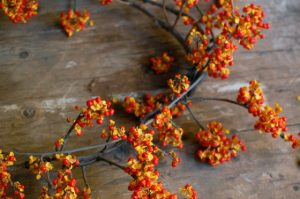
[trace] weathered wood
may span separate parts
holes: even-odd
[[[77,113],[73,109],[73,104],[83,105],[86,99],[96,95],[105,96],[115,95],[122,96],[139,92],[152,92],[164,86],[166,79],[172,75],[155,76],[147,67],[149,57],[168,50],[176,55],[183,55],[181,47],[170,35],[156,27],[150,20],[139,12],[116,3],[109,7],[99,7],[96,1],[78,1],[78,7],[86,7],[91,11],[95,26],[77,34],[72,38],[68,39],[57,24],[59,12],[67,8],[66,1],[54,0],[41,2],[40,16],[34,17],[27,25],[14,25],[0,14],[0,80],[0,106],[1,148],[32,151],[52,150],[54,140],[67,130],[66,117],[75,117]],[[212,120],[219,120],[225,123],[228,128],[241,130],[241,136],[247,144],[249,150],[241,155],[236,160],[215,168],[200,163],[192,157],[197,146],[186,140],[186,148],[180,152],[183,162],[178,168],[172,170],[163,162],[161,166],[162,180],[170,190],[177,192],[179,187],[187,183],[193,184],[198,191],[201,198],[277,198],[297,199],[300,195],[300,173],[294,161],[300,153],[293,150],[286,144],[267,135],[262,135],[251,130],[254,120],[243,109],[222,103],[194,103],[193,109],[197,116],[206,123]],[[299,57],[300,45],[299,41],[300,31],[299,15],[300,5],[299,0],[281,0],[257,1],[263,6],[272,25],[272,29],[266,33],[266,39],[260,42],[252,52],[243,50],[236,53],[231,78],[224,81],[208,78],[197,90],[196,96],[219,96],[235,99],[238,87],[245,85],[250,79],[258,79],[264,87],[268,103],[273,104],[277,102],[281,104],[291,126],[291,131],[296,132],[300,130],[300,103],[295,99],[300,93],[300,62]],[[129,177],[121,171],[103,163],[98,163],[88,168],[88,176],[93,189],[95,198],[129,198],[130,194],[127,190]],[[21,169],[15,177],[26,184],[28,198],[36,198],[40,190],[33,176]],[[69,147],[88,145],[97,143],[98,130],[93,130],[82,138],[72,138],[73,142]],[[187,114],[186,116],[178,121],[191,133],[198,129]],[[121,153],[115,160],[126,161]],[[131,118],[122,118],[122,122],[132,122]],[[183,60],[177,60],[180,64]]]

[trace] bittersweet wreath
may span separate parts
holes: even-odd
[[[66,134],[55,142],[55,151],[31,153],[23,152],[5,152],[0,150],[0,198],[25,198],[25,187],[19,182],[14,182],[10,172],[16,161],[17,156],[28,157],[28,161],[17,164],[24,166],[36,175],[37,180],[43,178],[47,182],[41,191],[40,199],[61,199],[92,198],[91,190],[85,172],[89,165],[99,161],[103,161],[119,168],[132,177],[128,187],[132,194],[131,199],[177,199],[177,195],[168,191],[159,180],[160,172],[156,169],[161,158],[168,156],[171,160],[171,166],[175,167],[180,163],[180,159],[174,150],[164,147],[169,146],[183,148],[182,137],[185,131],[174,123],[173,118],[178,117],[187,110],[201,129],[193,135],[199,146],[196,156],[200,160],[216,166],[236,157],[240,151],[247,150],[244,142],[236,135],[231,135],[221,122],[213,121],[205,127],[192,112],[192,101],[221,101],[237,105],[248,110],[257,120],[254,126],[258,131],[270,134],[292,144],[292,148],[299,148],[300,144],[299,136],[287,133],[286,118],[279,114],[283,111],[278,103],[273,107],[264,103],[264,95],[259,83],[255,80],[251,80],[248,86],[240,88],[236,100],[225,99],[221,98],[193,97],[193,92],[207,75],[214,78],[227,79],[230,74],[230,67],[234,65],[233,56],[239,45],[250,50],[258,40],[264,38],[263,30],[271,28],[269,24],[264,22],[265,14],[261,6],[253,4],[244,5],[241,9],[234,5],[233,0],[218,0],[214,2],[209,2],[210,8],[204,12],[199,5],[199,0],[115,0],[140,11],[152,19],[157,25],[171,34],[181,45],[186,53],[185,58],[189,72],[185,74],[177,74],[167,81],[168,91],[157,94],[148,94],[140,98],[129,96],[122,100],[95,98],[88,100],[85,107],[75,106],[79,113],[76,119],[69,119],[71,125]],[[38,14],[38,0],[0,0],[0,6],[4,13],[15,23],[26,23],[30,18]],[[82,11],[76,9],[76,0],[71,2],[71,7],[68,11],[61,14],[61,25],[68,36],[72,36],[75,32],[83,30],[87,25],[93,25],[88,10]],[[66,150],[68,139],[73,133],[81,137],[85,127],[101,126],[100,138],[105,140],[96,145]],[[129,157],[126,166],[106,158],[103,154],[111,152],[122,144],[129,144],[133,150],[135,155]],[[170,67],[174,67],[174,58],[166,52],[150,59],[151,67],[158,75],[167,72]],[[128,114],[132,114],[139,119],[139,124],[128,128],[119,124],[111,118],[115,111],[115,107],[121,105]],[[181,188],[180,193],[184,198],[193,199],[198,198],[196,191],[188,184]],[[81,169],[85,184],[83,188],[78,187],[76,178],[71,174],[74,169]],[[163,17],[159,17],[150,11],[149,6],[160,8]],[[186,33],[178,32],[177,27],[179,23],[184,23]],[[112,0],[99,0],[102,5],[109,5]],[[79,156],[79,152],[89,152],[89,155]],[[50,172],[57,172],[56,177],[51,177]]]

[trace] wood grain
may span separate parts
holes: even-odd
[[[148,58],[168,50],[174,55],[182,56],[183,52],[178,43],[167,33],[157,27],[146,17],[139,12],[116,3],[108,7],[99,7],[97,1],[78,1],[78,8],[89,8],[96,25],[68,39],[58,25],[59,12],[68,8],[66,1],[53,0],[41,2],[40,16],[34,18],[26,25],[13,25],[1,13],[0,18],[0,112],[0,147],[6,150],[42,151],[52,149],[53,142],[69,128],[65,121],[67,117],[75,117],[77,113],[73,109],[74,104],[82,105],[92,96],[120,96],[144,92],[154,92],[165,86],[165,82],[172,74],[157,77],[147,68]],[[196,145],[187,139],[185,149],[179,153],[184,162],[177,168],[172,170],[164,160],[160,166],[162,180],[170,190],[177,192],[180,187],[189,182],[199,191],[200,198],[225,199],[233,198],[294,199],[300,198],[300,171],[295,162],[299,152],[293,150],[280,140],[275,140],[267,135],[262,135],[252,130],[254,120],[242,109],[225,103],[194,103],[193,110],[204,123],[214,120],[224,122],[229,129],[239,130],[248,147],[248,151],[240,155],[236,160],[215,168],[200,163],[193,158]],[[250,52],[242,50],[235,54],[235,62],[230,79],[223,81],[209,78],[197,89],[196,96],[219,96],[235,99],[238,87],[245,85],[251,79],[258,79],[263,85],[268,103],[273,104],[277,102],[281,104],[288,119],[291,131],[296,132],[300,131],[300,103],[295,99],[300,93],[300,0],[273,0],[267,1],[257,0],[266,10],[267,17],[273,28],[266,33],[266,39],[262,41]],[[121,171],[103,163],[98,163],[88,168],[88,176],[93,189],[94,198],[117,199],[129,198],[131,193],[127,191],[129,177]],[[37,198],[41,182],[36,183],[34,176],[22,169],[13,177],[27,184],[27,198]],[[89,131],[84,138],[72,138],[73,142],[69,147],[89,145],[97,143],[98,129]],[[187,129],[187,133],[194,133],[197,129],[190,116],[186,115],[177,122]],[[128,149],[123,147],[118,155],[112,156],[116,160],[125,163]],[[132,118],[122,118],[122,122],[132,122]],[[182,60],[177,60],[180,69],[184,68]]]

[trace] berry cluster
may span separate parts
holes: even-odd
[[[138,127],[132,127],[129,131],[128,142],[131,143],[137,153],[136,159],[131,157],[128,160],[128,167],[125,168],[125,172],[132,176],[133,178],[128,187],[129,190],[133,192],[131,199],[148,198],[176,198],[176,196],[167,191],[162,184],[158,180],[160,173],[155,168],[159,161],[159,157],[155,154],[159,153],[159,148],[152,143],[153,139],[154,131],[148,129],[146,125],[141,125]]]
[[[255,127],[258,131],[259,130],[263,132],[270,133],[272,134],[272,137],[276,138],[282,134],[280,133],[287,132],[286,122],[286,118],[284,117],[280,117],[279,115],[281,111],[282,113],[282,108],[278,105],[280,104],[275,104],[275,108],[270,107],[272,106],[267,105],[262,108],[259,115],[259,120],[256,122]]]
[[[176,147],[181,148],[183,147],[182,138],[181,140],[183,133],[183,129],[181,128],[177,128],[172,122],[172,115],[170,109],[166,107],[163,107],[161,113],[156,115],[155,116],[152,125],[157,131],[158,133],[158,140],[161,142],[163,146],[165,146],[169,144]]]
[[[64,144],[64,139],[62,138],[58,138],[60,139],[56,140],[54,144],[55,146],[56,151],[60,149],[59,148]]]
[[[100,125],[102,124],[105,117],[111,116],[114,114],[114,110],[111,106],[111,102],[110,101],[102,100],[99,96],[95,98],[87,101],[87,107],[83,108],[82,109],[81,113],[82,115],[83,116],[76,120],[71,121],[76,124],[75,125],[75,129],[76,135],[81,136],[82,134],[82,128],[88,127],[86,126],[92,127],[94,126],[94,122],[92,121],[96,121],[97,124]]]
[[[196,6],[198,4],[199,0],[174,0],[176,5],[179,7],[182,7],[187,10],[191,9],[191,8]]]
[[[263,22],[265,14],[261,6],[250,4],[251,5],[246,5],[243,9],[244,15],[240,16],[238,25],[236,30],[232,34],[235,39],[239,40],[240,45],[247,49],[252,49],[254,44],[256,43],[259,38],[262,39],[264,38],[264,34],[261,33],[262,29],[268,29],[270,28],[270,24],[266,23]]]
[[[190,85],[190,82],[187,76],[179,74],[176,74],[174,78],[167,81],[167,83],[172,92],[178,96],[180,96],[182,93],[187,91]]]
[[[15,23],[25,23],[32,17],[37,15],[38,7],[39,5],[37,0],[0,0],[0,9],[1,7],[4,13],[9,19]]]
[[[287,131],[286,121],[286,117],[280,115],[282,109],[279,104],[275,104],[274,108],[268,105],[263,106],[264,100],[263,92],[258,82],[254,80],[250,81],[250,82],[248,87],[244,87],[240,88],[239,93],[237,98],[237,102],[244,105],[248,108],[248,112],[252,114],[254,117],[258,117],[258,121],[256,123],[254,127],[261,132],[270,133],[272,134],[272,137],[276,138],[280,136],[282,138],[286,141],[292,143],[292,147],[295,148],[300,147],[300,136],[298,139],[296,136],[288,134]]]
[[[158,109],[164,106],[167,106],[171,101],[172,93],[168,93],[164,94],[160,93],[156,95],[147,94],[143,97],[143,101],[139,102],[133,97],[126,96],[122,105],[127,113],[133,114],[137,117],[142,118],[147,114],[156,109]],[[184,104],[180,102],[175,105],[177,106],[172,107],[170,110],[173,117],[178,117],[186,110],[186,106],[190,106],[191,105],[191,101],[189,101],[185,104]]]
[[[248,108],[249,113],[250,113],[255,117],[261,114],[261,107],[264,102],[264,97],[263,92],[258,82],[259,81],[253,80],[249,82],[249,87],[246,86],[239,89],[239,93],[237,98],[237,102],[241,104],[246,105]]]
[[[209,52],[208,54],[207,50],[209,46],[209,37],[201,31],[195,27],[193,27],[190,32],[187,38],[186,43],[192,48],[192,52],[187,54],[186,57],[187,61],[188,61],[195,65],[199,71],[201,71],[205,69],[206,68],[204,68],[207,62],[209,57]],[[204,15],[203,18],[205,17]]]
[[[184,25],[192,25],[194,23],[194,19],[188,16],[182,16],[182,20]]]
[[[145,100],[145,103],[141,103],[137,102],[135,98],[134,97],[126,96],[124,99],[123,106],[126,112],[132,114],[133,114],[137,117],[143,118],[147,113],[149,113],[156,108],[156,104],[151,102],[151,100],[149,104],[147,100]]]
[[[0,152],[0,198],[13,198],[15,197],[21,199],[25,198],[24,189],[24,185],[23,185],[18,182],[12,182],[11,175],[8,171],[8,167],[9,167],[13,166],[16,159],[13,152],[11,152],[7,154],[3,154],[1,149]],[[7,192],[10,187],[14,188],[14,192],[12,196],[9,196]]]
[[[71,170],[67,170],[63,171],[61,170],[57,172],[57,177],[53,179],[52,183],[55,188],[55,191],[54,196],[51,195],[48,187],[47,186],[43,186],[41,191],[40,198],[41,199],[70,199],[68,198],[77,199],[81,198],[84,199],[92,199],[91,191],[90,187],[86,186],[80,193],[80,191],[76,184],[77,184],[77,180],[74,178],[72,178],[72,174]]]
[[[222,33],[221,34],[232,37],[238,41],[240,45],[247,49],[251,49],[258,39],[263,39],[265,35],[263,35],[261,30],[270,28],[270,24],[264,22],[265,14],[261,7],[254,4],[247,5],[243,7],[243,13],[240,13],[239,9],[232,7],[231,0],[227,0],[219,3],[219,8],[223,8],[218,10],[217,6],[212,6],[208,13],[210,20],[208,20],[208,24],[216,28],[221,29]]]
[[[56,153],[55,158],[61,162],[62,162],[62,163],[65,168],[72,169],[76,167],[80,164],[79,160],[73,155],[72,155],[57,154]]]
[[[165,52],[160,56],[150,58],[151,65],[151,69],[157,74],[160,74],[168,72],[169,68],[170,68],[174,60],[174,58],[170,56],[167,52]]]
[[[82,195],[83,199],[92,199],[92,193],[91,188],[87,185],[86,185],[83,190],[82,193]]]
[[[204,30],[192,24],[192,28],[187,38],[187,42],[192,48],[192,52],[187,55],[187,60],[195,64],[199,71],[207,70],[210,77],[225,79],[229,77],[230,71],[228,67],[233,65],[233,54],[238,47],[234,44],[234,40],[238,41],[240,45],[247,49],[251,49],[258,39],[263,39],[264,35],[261,33],[263,29],[267,29],[271,27],[268,23],[264,23],[264,13],[261,7],[253,4],[247,5],[243,8],[243,14],[240,14],[239,9],[233,7],[231,0],[220,0],[217,4],[213,4],[207,13],[201,17],[199,23],[205,27]],[[220,29],[220,33],[216,38],[212,33],[213,28]],[[208,37],[216,41],[212,47],[208,41]]]
[[[210,61],[207,66],[208,75],[212,77],[217,78],[225,79],[229,77],[230,71],[228,67],[229,66],[233,66],[234,63],[233,60],[232,54],[236,51],[237,47],[229,37],[228,35],[224,35],[220,34],[216,39],[216,46],[213,50],[209,56]]]
[[[176,152],[172,151],[171,152],[170,150],[169,155],[171,155],[172,159],[172,164],[171,162],[172,167],[177,167],[177,166],[181,161],[181,160],[178,156]]]
[[[122,138],[120,139],[125,140],[127,139],[126,130],[124,126],[119,127],[121,128],[116,127],[115,122],[114,120],[109,120],[108,132],[106,129],[103,129],[100,136],[100,137],[104,139],[110,137],[114,140],[115,140]]]
[[[21,183],[17,181],[18,182],[14,182],[13,184],[14,192],[14,196],[18,198],[19,199],[24,199],[25,197],[24,191],[25,187],[25,186],[21,184]],[[11,197],[7,197],[8,199]]]
[[[60,18],[61,22],[61,26],[62,26],[66,33],[69,37],[73,35],[75,33],[73,32],[78,32],[84,30],[86,26],[86,25],[89,21],[89,25],[93,26],[93,22],[90,19],[90,13],[86,10],[82,11],[82,12],[74,10],[75,9],[70,9],[66,12],[62,12]]]
[[[242,150],[245,151],[246,147],[242,141],[240,141],[238,137],[234,135],[230,138],[226,137],[226,134],[230,134],[228,130],[224,128],[222,124],[218,122],[212,122],[208,124],[208,130],[202,130],[197,133],[195,137],[199,143],[202,149],[198,150],[197,154],[201,161],[205,161],[214,166],[218,165],[233,158],[237,156],[238,151]]]
[[[29,156],[29,162],[28,160],[29,168],[36,176],[36,179],[39,180],[44,173],[48,172],[53,169],[53,165],[49,162],[43,162],[38,158],[33,156]]]
[[[55,189],[54,199],[65,198],[67,199],[68,198],[78,199],[78,196],[80,192],[79,188],[77,186],[77,181],[73,176],[72,178],[72,173],[71,169],[68,169],[64,170],[58,170],[57,173],[57,177],[52,180],[52,184],[54,185]]]
[[[197,198],[197,193],[193,187],[189,184],[186,184],[180,191],[183,196],[185,196],[186,199],[197,199],[198,197]]]
[[[112,0],[99,0],[100,4],[104,6],[107,5],[111,4],[112,2]]]

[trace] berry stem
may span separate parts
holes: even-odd
[[[208,97],[193,97],[189,99],[194,101],[192,102],[210,101],[218,101],[225,102],[240,106],[246,109],[247,109],[249,108],[245,105],[244,105],[232,100],[224,98],[220,98]]]

